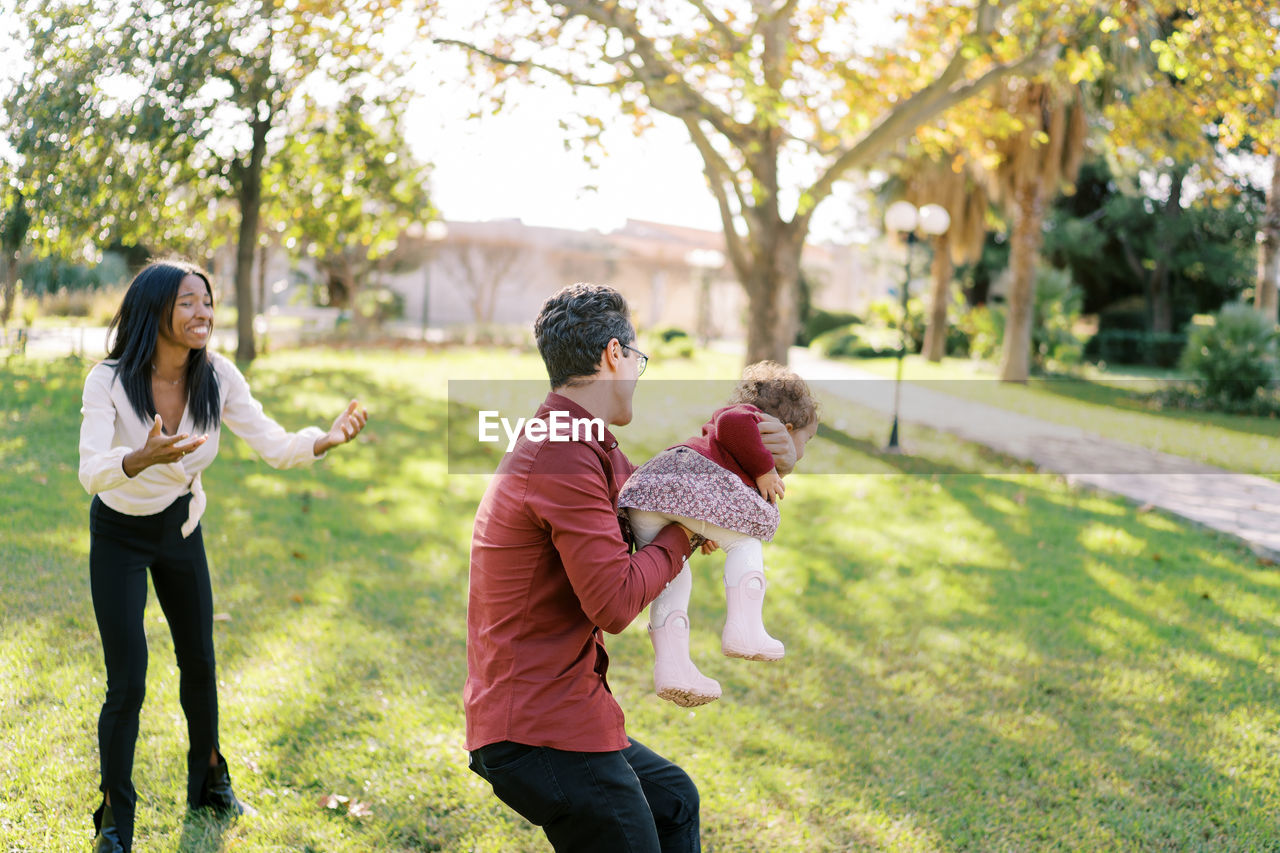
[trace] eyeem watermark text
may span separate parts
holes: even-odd
[[[573,418],[568,411],[551,411],[545,420],[517,418],[514,427],[508,418],[500,417],[497,410],[483,410],[478,412],[478,441],[491,443],[500,442],[499,426],[508,438],[506,452],[511,453],[522,431],[527,440],[534,442],[565,442],[585,440],[604,441],[605,423],[600,418]]]

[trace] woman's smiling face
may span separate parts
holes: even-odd
[[[207,344],[211,335],[213,323],[213,300],[208,284],[199,276],[189,273],[180,282],[168,328],[161,327],[161,335],[166,341],[190,349],[203,349]]]

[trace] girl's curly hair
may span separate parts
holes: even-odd
[[[747,366],[729,401],[729,405],[742,404],[753,405],[796,429],[801,429],[818,420],[819,414],[819,404],[812,394],[806,382],[791,369],[772,361],[762,361]]]

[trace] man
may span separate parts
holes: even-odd
[[[579,432],[580,441],[532,441],[527,430],[500,464],[478,508],[473,531],[468,618],[468,675],[464,691],[467,749],[471,751],[471,769],[487,780],[502,801],[543,830],[557,851],[700,851],[698,790],[685,771],[626,735],[623,715],[606,682],[608,662],[602,631],[621,633],[676,575],[700,538],[679,524],[668,525],[648,546],[632,554],[617,517],[617,492],[634,469],[608,430]],[[625,300],[615,289],[576,283],[546,300],[533,328],[553,388],[534,417],[547,422],[555,411],[617,427],[631,422],[634,386],[648,359],[632,346],[635,336]],[[781,423],[765,422],[760,429],[782,472],[794,464],[794,448]]]

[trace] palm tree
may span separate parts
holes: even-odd
[[[994,105],[1006,111],[1013,121],[1013,131],[995,141],[1001,157],[1000,165],[988,174],[989,194],[1004,207],[1011,222],[1008,307],[999,377],[1004,381],[1025,382],[1029,375],[1036,267],[1043,238],[1043,222],[1048,205],[1060,190],[1074,192],[1073,183],[1083,158],[1088,129],[1080,87],[1041,80],[1012,79],[994,94]]]
[[[1280,150],[1271,155],[1272,176],[1267,194],[1266,213],[1260,228],[1259,259],[1258,277],[1255,293],[1255,307],[1274,323],[1280,308]],[[1280,118],[1280,98],[1277,98],[1276,113]]]
[[[929,361],[940,362],[945,354],[948,323],[947,312],[954,266],[975,261],[981,255],[986,231],[986,218],[990,200],[978,166],[972,159],[962,154],[933,155],[922,152],[902,163],[899,172],[900,196],[916,205],[939,204],[950,214],[950,227],[946,232],[933,238],[929,307],[923,353]]]

